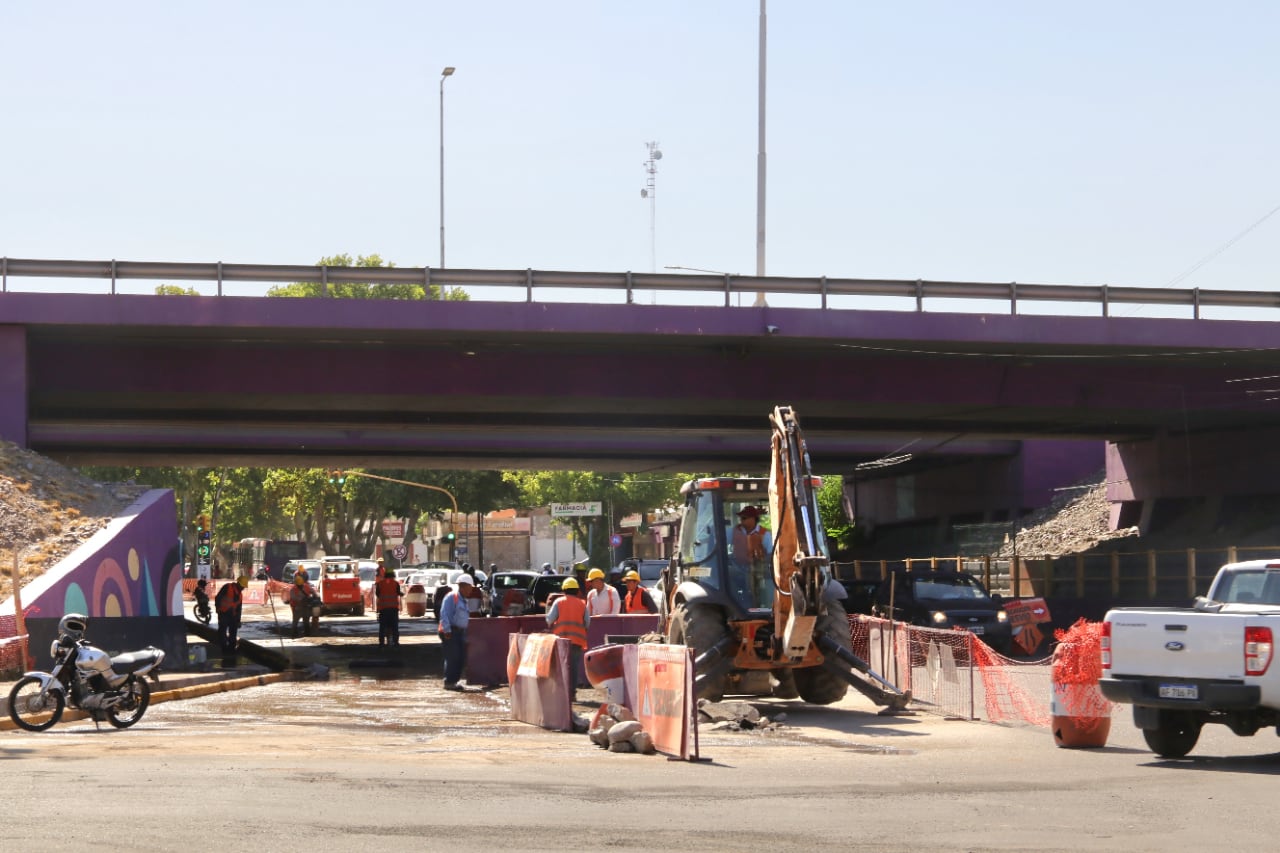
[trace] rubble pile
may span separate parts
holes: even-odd
[[[11,568],[15,549],[20,556],[20,575],[24,582],[39,576],[94,535],[145,492],[147,487],[131,484],[101,485],[45,457],[20,448],[11,442],[0,441],[0,602],[12,595]]]
[[[611,752],[620,753],[634,752],[642,754],[652,754],[656,752],[651,734],[645,731],[629,709],[616,703],[611,703],[602,707],[588,733],[589,739],[597,745]]]
[[[786,712],[780,712],[771,719],[761,715],[757,708],[746,702],[738,701],[713,702],[703,699],[698,701],[699,725],[708,724],[707,731],[755,731],[768,732],[782,728],[787,717]]]
[[[1106,494],[1105,471],[1101,471],[1060,491],[1050,505],[1018,520],[1016,537],[1010,537],[994,556],[1007,558],[1017,555],[1023,557],[1059,557],[1084,552],[1107,540],[1139,535],[1137,528],[1127,528],[1114,531],[1110,530],[1110,506]]]

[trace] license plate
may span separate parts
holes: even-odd
[[[984,626],[972,626],[966,628],[969,632],[978,635],[984,634]]]
[[[1158,694],[1160,698],[1197,700],[1198,698],[1198,687],[1194,685],[1170,684],[1159,684]]]

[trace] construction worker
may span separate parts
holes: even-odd
[[[444,655],[444,686],[446,690],[460,691],[464,689],[459,682],[466,666],[466,632],[470,616],[467,598],[471,597],[474,586],[474,578],[469,574],[464,573],[457,578],[454,589],[445,595],[440,610],[438,629]]]
[[[632,569],[624,575],[627,591],[624,601],[623,612],[627,614],[657,614],[658,609],[648,591],[640,583],[641,579],[639,573]]]
[[[773,593],[772,576],[768,564],[769,543],[767,531],[759,525],[760,510],[754,506],[748,505],[739,512],[739,524],[734,527],[732,533],[732,558],[737,575],[751,599],[753,607],[772,607]]]
[[[583,669],[583,657],[588,644],[587,634],[590,618],[586,604],[579,596],[579,583],[574,577],[564,579],[561,588],[564,594],[552,603],[546,615],[548,626],[555,635],[568,640],[570,644],[570,704],[576,703],[576,692]]]
[[[554,574],[551,562],[544,562],[541,573],[544,575],[549,575]]]
[[[235,583],[224,584],[214,598],[218,616],[219,632],[224,658],[234,656],[238,643],[238,629],[241,623],[242,613],[243,590],[248,584],[247,576],[241,575]]]
[[[384,565],[379,567],[380,575],[374,586],[374,594],[379,626],[379,647],[399,646],[399,616],[401,589],[392,571],[387,570]]]
[[[621,598],[613,587],[605,583],[605,574],[600,568],[592,568],[587,574],[587,584],[590,589],[587,594],[586,605],[588,613],[593,616],[606,615],[614,615],[621,612]]]
[[[295,573],[294,584],[289,593],[289,601],[292,612],[292,634],[294,638],[298,637],[298,630],[299,620],[303,625],[304,633],[308,635],[315,633],[318,629],[318,613],[315,604],[316,594],[305,569],[300,569]]]

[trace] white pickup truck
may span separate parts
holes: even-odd
[[[1280,735],[1280,665],[1272,671],[1275,634],[1280,633],[1280,559],[1231,563],[1220,568],[1207,595],[1186,608],[1114,608],[1105,615],[1103,627],[1101,692],[1112,702],[1132,704],[1135,725],[1140,728],[1149,747],[1161,757],[1184,757],[1195,746],[1204,723],[1223,723],[1237,735],[1250,736],[1263,727],[1275,727]]]

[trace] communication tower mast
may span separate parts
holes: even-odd
[[[657,161],[662,159],[662,153],[658,148],[658,142],[653,141],[646,143],[649,153],[649,158],[643,164],[647,175],[645,188],[641,190],[641,197],[649,199],[650,203],[651,272],[656,272],[656,183]]]

